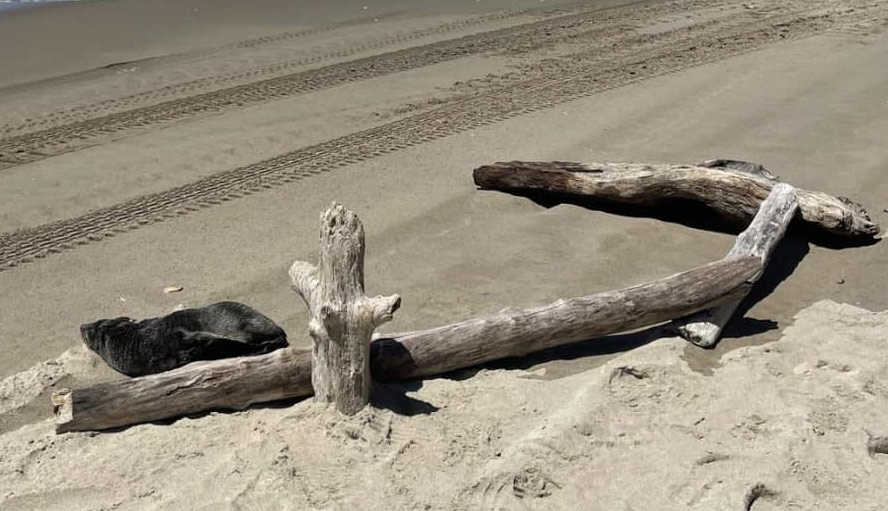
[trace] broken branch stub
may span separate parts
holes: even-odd
[[[305,300],[310,312],[309,333],[313,341],[312,354],[312,383],[316,399],[333,404],[342,414],[353,415],[368,404],[371,382],[369,360],[370,340],[375,329],[390,320],[400,305],[399,295],[368,297],[364,294],[364,229],[356,214],[335,203],[320,215],[319,262],[317,266],[301,261],[294,262],[289,271],[294,290]]]

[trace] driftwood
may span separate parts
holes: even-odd
[[[702,203],[724,218],[743,226],[747,226],[777,182],[767,171],[759,171],[754,165],[747,167],[723,163],[741,163],[722,160],[715,160],[697,166],[606,163],[585,164],[558,162],[509,162],[483,166],[474,170],[474,181],[480,188],[519,193],[542,192],[558,195],[579,196],[605,202],[643,206],[658,206],[669,200],[682,199]],[[879,234],[879,226],[871,220],[863,207],[846,198],[830,196],[824,193],[797,189],[797,199],[802,220],[836,235],[872,239]]]
[[[682,316],[678,311],[687,308],[703,299],[715,305],[727,303],[745,295],[749,287],[747,282],[762,269],[759,258],[739,258],[709,264],[668,278],[619,290],[578,298],[557,301],[548,305],[526,309],[506,309],[495,315],[422,331],[398,334],[387,339],[379,338],[372,347],[375,356],[370,359],[374,375],[378,380],[393,380],[432,375],[497,359],[524,355],[552,347],[655,324]],[[743,274],[747,280],[735,280]]]
[[[373,378],[380,380],[398,380],[446,372],[505,357],[521,355],[560,345],[659,323],[698,312],[736,299],[746,292],[749,280],[762,270],[761,260],[753,256],[719,261],[655,281],[620,290],[555,302],[549,305],[526,309],[510,309],[489,317],[470,320],[433,329],[387,336],[372,342],[370,362]],[[103,383],[83,388],[63,391],[53,396],[59,432],[108,429],[217,409],[241,409],[256,403],[311,395],[311,360],[308,352],[286,348],[266,355],[195,363],[164,373],[138,378]]]
[[[56,414],[57,432],[99,430],[164,419],[215,409],[243,409],[252,404],[277,400],[290,397],[311,395],[311,351],[284,348],[264,355],[194,363],[169,371],[147,376],[102,383],[82,388],[61,390],[53,395],[52,400]]]
[[[739,235],[733,247],[727,255],[726,259],[748,256],[760,258],[764,270],[774,249],[783,237],[789,224],[798,210],[795,189],[786,183],[778,183],[772,189],[769,196],[763,203],[747,229]],[[723,329],[736,310],[741,300],[738,300],[673,322],[673,328],[685,339],[701,347],[713,347],[717,342]],[[751,284],[758,280],[760,274],[754,277]]]
[[[377,327],[391,320],[400,303],[399,295],[368,297],[364,294],[364,229],[356,214],[335,203],[320,215],[319,266],[300,261],[294,262],[289,271],[294,290],[303,298],[310,311],[309,331],[313,344],[312,386],[317,400],[334,404],[337,410],[348,415],[355,414],[369,403],[371,378],[369,362],[371,336]]]

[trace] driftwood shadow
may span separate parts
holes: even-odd
[[[534,191],[510,191],[497,191],[525,198],[547,209],[565,204],[572,205],[616,215],[637,218],[651,218],[695,229],[734,235],[738,234],[747,226],[734,220],[723,217],[710,208],[696,201],[681,199],[665,200],[655,206],[647,206],[627,204],[620,204],[595,199],[594,197]],[[794,219],[792,229],[801,237],[819,247],[834,249],[852,248],[872,245],[878,243],[880,239],[862,236],[842,236],[828,232],[806,223]]]
[[[427,402],[407,395],[407,392],[413,392],[419,390],[423,384],[423,380],[419,379],[400,382],[374,382],[371,391],[370,403],[373,407],[389,410],[399,415],[406,416],[429,415],[438,411],[439,407]]]
[[[555,361],[566,361],[598,356],[611,355],[630,351],[665,337],[675,336],[661,324],[644,329],[628,333],[599,337],[550,348],[522,356],[510,357],[489,362],[479,365],[433,376],[429,378],[443,378],[459,381],[467,380],[476,376],[480,371],[488,369],[523,370],[528,370],[545,363]]]
[[[798,235],[812,244],[819,247],[836,250],[869,246],[875,245],[882,240],[878,237],[862,237],[864,236],[852,237],[842,236],[819,229],[810,224],[796,221],[794,224],[797,230]]]
[[[406,392],[412,392],[418,390],[422,387],[422,380],[411,380],[402,382],[374,382],[371,391],[371,405],[378,408],[389,410],[397,414],[405,416],[428,415],[438,411],[439,407],[427,402],[408,396]],[[303,396],[299,397],[253,404],[243,410],[227,409],[214,409],[158,420],[87,432],[91,435],[106,435],[124,432],[133,427],[145,424],[149,424],[161,426],[169,426],[183,419],[198,420],[217,413],[230,414],[248,410],[279,409],[285,409],[312,398],[312,396]]]
[[[753,286],[749,294],[742,300],[730,321],[726,324],[722,334],[722,338],[739,338],[758,334],[778,329],[779,325],[776,321],[749,318],[745,315],[750,309],[775,291],[778,286],[792,275],[805,257],[810,251],[810,246],[798,221],[794,221],[781,242],[777,245],[765,270],[758,282]]]
[[[526,198],[538,205],[547,209],[566,204],[616,215],[637,218],[651,218],[696,229],[731,234],[739,233],[742,229],[738,224],[722,217],[706,206],[696,201],[680,199],[665,200],[656,206],[647,206],[627,204],[620,204],[607,201],[597,200],[593,197],[533,191],[511,191],[498,191]]]

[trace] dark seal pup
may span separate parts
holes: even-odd
[[[209,360],[266,353],[288,345],[285,332],[270,319],[246,305],[234,302],[220,302],[206,307],[181,310],[163,317],[147,319],[138,322],[126,317],[100,320],[80,326],[82,337],[86,345],[115,370],[129,376],[139,376],[167,371],[197,360]]]

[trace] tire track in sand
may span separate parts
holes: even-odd
[[[530,14],[526,11],[504,11],[397,34],[382,38],[313,55],[220,75],[194,79],[116,98],[104,100],[90,104],[48,113],[19,124],[5,124],[0,127],[0,141],[16,136],[119,112],[178,97],[183,97],[229,85],[282,74],[292,69],[304,67],[335,59],[344,58],[394,45],[501,21]],[[211,50],[149,58],[135,61],[110,64],[103,68],[110,68],[138,64],[143,62],[168,61],[173,62],[197,56],[223,53],[225,48],[245,49],[294,40],[307,36],[330,31],[357,24],[353,22],[295,32],[289,32],[232,43],[219,50]]]
[[[231,200],[436,139],[633,83],[759,49],[767,44],[810,36],[872,15],[875,8],[884,16],[885,6],[826,11],[806,11],[736,23],[731,27],[717,25],[702,29],[685,28],[666,35],[654,45],[613,59],[607,67],[596,61],[583,64],[571,63],[571,73],[560,72],[506,86],[469,98],[461,99],[432,110],[236,169],[217,174],[164,192],[143,196],[77,217],[11,233],[0,237],[0,271],[56,253]]]
[[[628,4],[613,8],[585,11],[386,53],[202,93],[53,127],[0,140],[0,169],[31,162],[125,136],[137,130],[160,127],[228,110],[285,98],[359,81],[502,49],[519,41],[538,41],[539,45],[558,43],[573,34],[631,22],[680,10],[677,3],[642,8]]]

